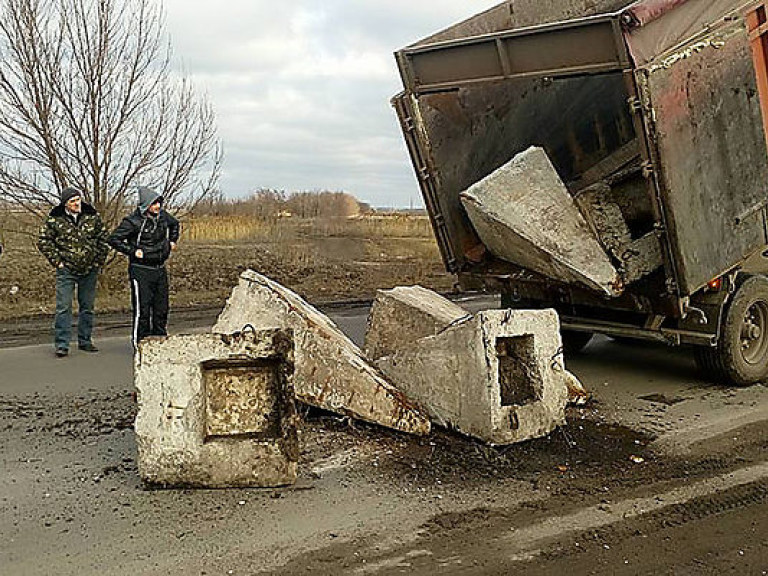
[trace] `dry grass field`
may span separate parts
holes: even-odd
[[[442,291],[451,289],[454,279],[445,273],[428,219],[424,216],[397,214],[374,214],[355,218],[320,219],[278,218],[263,219],[244,216],[202,216],[183,220],[180,244],[169,263],[172,307],[223,306],[242,269],[252,268],[288,286],[313,302],[373,297],[376,289],[416,283]],[[51,314],[54,310],[54,272],[34,246],[39,222],[21,214],[0,214],[0,238],[6,249],[0,260],[0,320],[39,314]],[[114,253],[100,280],[97,308],[100,312],[130,308],[125,258]]]

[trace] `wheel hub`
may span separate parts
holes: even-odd
[[[749,308],[744,316],[741,333],[741,346],[743,358],[747,363],[754,364],[763,361],[768,350],[768,337],[766,337],[766,329],[768,326],[768,302],[762,301],[757,301]]]

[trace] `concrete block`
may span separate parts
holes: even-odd
[[[410,287],[398,287],[391,290],[379,290],[369,316],[365,342],[365,351],[368,359],[377,359],[403,349],[423,337],[435,335],[454,323],[470,315],[467,311],[436,292],[417,286]]]
[[[178,335],[160,339],[146,339],[141,342],[134,360],[134,370],[139,408],[135,424],[141,479],[150,484],[213,488],[236,487],[267,487],[293,484],[296,479],[298,455],[297,418],[291,381],[293,373],[293,336],[290,330],[273,330],[226,335],[220,334]]]
[[[380,371],[365,359],[361,350],[342,333],[331,320],[290,290],[253,271],[244,272],[213,329],[214,332],[228,333],[242,330],[247,325],[257,328],[290,328],[294,331],[296,369],[294,379],[294,386],[297,399],[310,405],[408,433],[422,435],[429,434],[431,424],[427,414],[384,378]]]
[[[650,274],[660,268],[663,264],[662,247],[659,239],[655,232],[651,232],[632,242],[623,249],[620,257],[621,263],[620,267],[626,284],[634,282]]]
[[[509,444],[547,435],[565,420],[564,411],[568,397],[557,313],[553,310],[490,310],[455,323],[436,335],[423,338],[390,356],[379,359],[377,363],[387,377],[407,394],[426,406],[435,422],[492,444]]]
[[[614,200],[612,188],[604,183],[598,183],[582,191],[576,201],[588,223],[608,253],[614,257],[619,264],[619,271],[626,286],[656,271],[663,263],[660,242],[655,232],[651,232],[636,240],[632,239],[631,234],[620,207]]]
[[[582,213],[599,240],[610,254],[618,258],[621,250],[632,241],[630,231],[619,206],[612,199],[612,190],[610,186],[601,182],[582,190],[576,198],[576,202]]]
[[[618,296],[623,290],[621,277],[588,225],[543,149],[530,148],[461,194],[461,200],[477,233],[490,252],[497,257],[556,280],[578,283],[609,296]]]

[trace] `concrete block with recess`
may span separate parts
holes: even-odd
[[[390,356],[379,359],[377,364],[391,381],[407,394],[426,406],[435,422],[492,444],[509,444],[547,435],[565,421],[565,408],[568,397],[557,313],[553,310],[492,310],[482,312],[452,325],[436,335],[423,338]]]
[[[467,311],[439,294],[420,286],[411,286],[378,291],[369,316],[365,342],[365,351],[368,358],[375,359],[386,356],[403,349],[423,337],[434,335],[445,329],[453,323],[470,315]]]
[[[146,483],[167,486],[185,486],[211,488],[240,487],[269,487],[294,484],[296,478],[298,455],[297,421],[292,384],[293,369],[293,336],[290,330],[274,329],[246,333],[181,335],[141,341],[134,359],[134,370],[139,409],[135,424],[140,476]]]
[[[413,434],[424,435],[429,433],[431,425],[426,413],[386,380],[379,370],[365,359],[361,350],[339,330],[331,320],[287,288],[249,269],[242,275],[212,331],[227,333],[238,331],[247,325],[257,328],[284,327],[294,330],[296,368],[294,383],[297,398],[304,403],[354,418]]]
[[[491,253],[497,257],[555,280],[578,283],[608,296],[618,296],[622,290],[622,279],[582,215],[543,149],[534,147],[518,155],[505,165],[461,193],[461,201],[479,237]]]

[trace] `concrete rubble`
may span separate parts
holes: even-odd
[[[514,443],[547,435],[565,421],[565,407],[568,400],[567,378],[562,353],[558,316],[554,310],[490,310],[457,320],[436,334],[409,341],[401,337],[402,348],[377,360],[377,364],[388,378],[408,395],[426,406],[435,422],[486,442],[499,445]]]
[[[378,291],[369,316],[365,347],[368,358],[374,361],[397,352],[405,350],[422,338],[438,334],[453,324],[472,316],[469,312],[436,292],[419,286],[412,286]],[[591,396],[575,375],[563,368],[561,374],[568,391],[569,404],[584,405]]]
[[[568,403],[572,405],[581,406],[585,405],[590,400],[591,395],[578,378],[572,373],[565,368],[562,373],[563,377],[568,393]]]
[[[429,433],[431,424],[428,415],[402,392],[390,384],[377,368],[368,363],[360,349],[339,330],[333,322],[293,292],[252,270],[244,272],[213,329],[217,333],[230,333],[243,330],[246,325],[257,329],[274,328],[288,328],[293,330],[295,345],[295,364],[294,386],[297,399],[307,404],[411,434],[424,435]]]
[[[435,335],[454,323],[469,316],[468,312],[456,304],[436,293],[420,286],[398,287],[391,290],[379,290],[370,312],[365,340],[365,351],[368,359],[377,359],[403,349],[423,337]]]
[[[140,477],[148,484],[213,488],[236,487],[269,487],[294,484],[296,478],[299,453],[296,413],[291,379],[293,375],[293,336],[290,330],[273,329],[227,335],[221,334],[181,335],[142,341],[135,356],[134,369],[139,411],[135,423]]]
[[[532,147],[460,194],[462,203],[478,235],[489,251],[497,257],[557,280],[577,283],[608,296],[617,296],[623,291],[623,284],[621,276],[596,238],[543,149]]]

